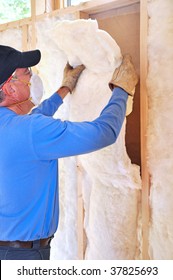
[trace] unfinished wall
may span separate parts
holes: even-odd
[[[173,66],[173,4],[172,0],[149,0],[148,5],[149,24],[148,45],[149,71],[148,76],[149,111],[148,145],[148,150],[149,156],[148,161],[149,167],[149,171],[151,175],[151,187],[150,200],[151,210],[150,233],[150,248],[149,252],[151,259],[173,259],[173,221],[172,217],[173,209],[173,155],[172,151],[173,147],[173,127],[172,123],[173,101],[173,82],[172,82]]]
[[[57,259],[77,259],[77,196],[78,166],[80,167],[82,174],[80,182],[83,188],[83,195],[85,211],[85,228],[87,240],[85,259],[132,259],[139,258],[140,250],[138,236],[138,221],[140,210],[140,188],[141,184],[139,172],[139,167],[132,165],[126,151],[125,144],[125,122],[122,131],[118,139],[117,143],[107,148],[92,154],[69,159],[61,160],[60,174],[62,174],[60,185],[61,203],[61,215],[59,227],[54,243],[52,254],[52,258]],[[38,40],[38,45],[42,50],[42,60],[40,64],[40,73],[46,79],[55,82],[56,88],[58,88],[58,80],[62,79],[62,71],[67,60],[74,66],[81,63],[85,64],[86,68],[82,74],[81,78],[73,95],[68,97],[57,116],[75,121],[91,120],[98,116],[102,109],[106,104],[111,94],[108,84],[114,70],[120,63],[121,59],[120,49],[108,33],[98,30],[97,22],[92,20],[80,20],[73,22],[65,21],[52,24],[45,28],[45,25],[38,24],[37,28]],[[46,39],[44,34],[49,34]],[[52,70],[47,71],[50,66]],[[132,101],[129,104],[131,108]]]
[[[103,259],[112,258],[117,259],[140,258],[137,234],[139,207],[139,191],[140,180],[138,167],[132,165],[127,154],[125,144],[125,128],[125,122],[116,144],[97,153],[80,157],[76,157],[60,160],[60,202],[61,211],[59,228],[52,245],[52,259],[78,259],[77,248],[78,244],[77,211],[77,185],[82,185],[85,211],[85,229],[87,237],[87,243],[85,255],[86,259],[92,258]],[[149,254],[151,259],[173,259],[173,231],[172,214],[173,197],[172,186],[173,182],[172,171],[173,164],[172,153],[172,125],[173,85],[172,80],[173,58],[173,34],[173,5],[172,0],[148,0],[149,29],[148,38],[148,53],[149,69],[147,82],[149,102],[149,123],[147,135],[148,143],[148,165],[151,178],[150,207],[151,211],[149,245]],[[87,69],[82,77],[74,96],[68,96],[56,116],[64,119],[79,120],[94,118],[107,101],[110,93],[106,85],[111,73],[112,69],[104,75],[100,73],[93,73],[92,69]],[[72,15],[67,15],[61,18],[48,19],[37,24],[37,46],[41,49],[43,58],[39,66],[39,72],[43,79],[47,97],[57,89],[61,84],[63,69],[66,63],[68,56],[58,48],[59,36],[54,29],[60,20],[75,19]],[[104,29],[114,38],[121,48],[122,53],[126,52],[125,46],[130,48],[136,65],[139,47],[137,47],[137,56],[132,45],[122,41],[129,37],[133,43],[133,29],[128,29],[129,23],[120,26],[123,34],[117,30],[120,23],[118,15],[106,20],[98,19],[99,27]],[[22,29],[13,28],[0,33],[0,44],[10,45],[22,50]],[[137,14],[134,19],[131,14],[131,21],[136,21],[136,26],[139,26]],[[102,90],[94,88],[97,79]],[[53,31],[51,38],[46,33],[53,27]],[[104,61],[99,60],[99,66],[104,67]],[[88,85],[83,87],[83,82]],[[116,27],[110,29],[110,25]],[[103,159],[106,164],[102,165]]]

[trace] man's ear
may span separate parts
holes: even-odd
[[[16,87],[14,87],[9,83],[8,83],[4,85],[4,90],[6,95],[16,96],[17,94],[15,88]]]

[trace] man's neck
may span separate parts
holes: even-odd
[[[7,108],[13,111],[17,114],[20,115],[24,115],[29,113],[34,106],[34,105],[30,100],[29,98],[28,100],[18,103],[10,105],[11,106],[7,106]]]

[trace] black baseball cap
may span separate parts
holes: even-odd
[[[39,50],[35,50],[23,52],[21,52],[11,47],[3,45],[0,45],[0,85],[6,81],[13,73],[17,68],[25,68],[34,66],[38,64],[41,58],[41,54]]]

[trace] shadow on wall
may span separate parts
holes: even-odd
[[[128,155],[130,158],[132,163],[136,164],[140,166],[141,166],[141,162],[140,145],[140,85],[139,87],[140,82],[138,82],[136,89],[133,106],[133,110],[131,114],[128,117],[127,115],[126,133],[125,140],[126,144],[126,148]]]

